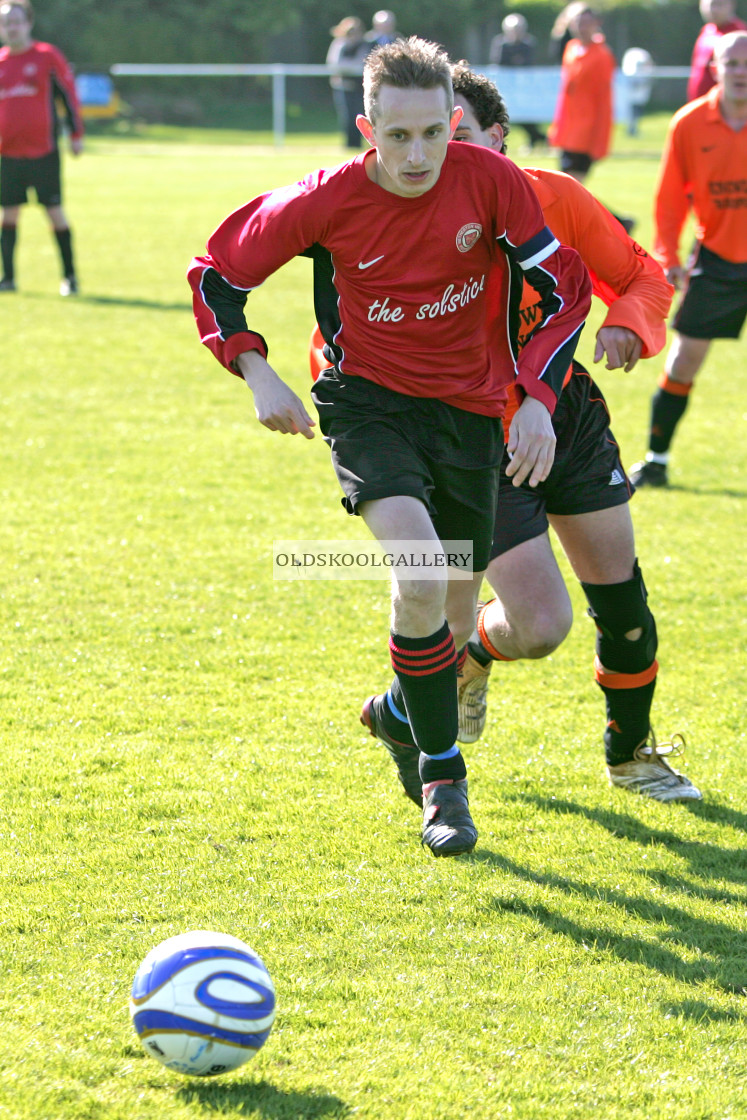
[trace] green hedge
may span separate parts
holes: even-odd
[[[36,34],[58,44],[81,69],[107,69],[117,61],[254,61],[323,61],[329,41],[329,27],[345,14],[358,14],[368,23],[377,3],[358,0],[292,0],[282,5],[273,0],[155,0],[120,0],[108,5],[96,0],[38,0]],[[402,0],[395,4],[402,32],[440,40],[455,55],[469,54],[475,63],[486,62],[490,38],[499,31],[501,18],[511,10],[525,14],[542,50],[546,46],[553,21],[563,5],[556,0],[520,0],[515,6],[509,3],[485,5],[484,0]],[[686,64],[701,23],[696,0],[616,4],[608,0],[600,5],[610,45],[619,57],[629,45],[647,47],[659,64]]]
[[[57,43],[79,70],[107,71],[115,62],[323,62],[330,41],[329,29],[343,14],[358,14],[367,24],[378,4],[361,0],[291,0],[283,5],[274,0],[125,0],[103,5],[99,0],[37,0],[36,36]],[[499,31],[502,18],[511,10],[524,13],[539,44],[538,63],[548,63],[549,32],[562,4],[556,0],[525,0],[487,5],[483,0],[403,0],[394,4],[403,33],[419,34],[443,43],[453,57],[467,57],[475,64],[487,63],[490,40]],[[618,4],[609,0],[599,5],[608,41],[619,60],[629,46],[648,48],[658,65],[687,65],[701,23],[696,0],[669,0]],[[220,123],[220,117],[248,102],[267,105],[270,95],[269,82],[225,84],[179,80],[158,80],[118,83],[124,96],[160,107],[161,119],[181,119],[191,122]],[[290,91],[291,100],[323,106],[330,101],[326,83],[315,78]],[[684,99],[684,83],[658,83],[654,100],[659,107],[675,108]],[[224,106],[216,114],[214,103]]]

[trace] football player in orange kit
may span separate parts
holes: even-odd
[[[491,560],[486,576],[497,596],[480,609],[477,627],[462,662],[459,680],[460,741],[474,742],[485,726],[488,677],[493,662],[547,656],[564,640],[572,621],[571,602],[549,542],[548,521],[552,524],[581,583],[598,630],[595,675],[606,701],[605,751],[610,784],[663,801],[701,799],[700,791],[666,761],[676,744],[657,744],[649,720],[658,666],[656,628],[638,563],[628,503],[631,493],[609,425],[609,416],[603,397],[586,370],[574,361],[552,417],[557,440],[554,465],[547,479],[535,487],[513,484],[502,470]],[[626,235],[621,226],[587,190],[571,178],[555,171],[525,169],[549,223],[563,242],[575,247],[590,270],[595,291],[610,308],[597,336],[595,362],[606,358],[606,368],[631,370],[639,358],[658,354],[666,340],[665,320],[673,292],[656,262]],[[454,138],[504,151],[509,118],[499,93],[490,81],[461,62],[451,69],[456,103],[464,112]],[[384,695],[367,702],[361,719],[393,755],[406,791],[417,800],[406,784],[409,726]],[[534,323],[536,296],[525,288],[520,332],[526,339]],[[503,420],[507,428],[520,397],[517,393]]]
[[[661,165],[655,199],[655,252],[670,280],[684,295],[672,323],[676,335],[667,356],[664,372],[652,401],[649,447],[645,460],[633,466],[630,477],[636,486],[666,486],[670,448],[675,430],[685,411],[696,376],[714,338],[739,338],[747,313],[747,32],[740,31],[721,36],[716,42],[712,67],[718,82],[709,93],[685,106],[672,119]],[[687,266],[682,267],[678,244],[691,207],[695,220],[696,245]]]

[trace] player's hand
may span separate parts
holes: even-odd
[[[597,334],[594,362],[598,363],[606,355],[607,359],[605,368],[609,370],[623,368],[627,372],[633,369],[642,354],[642,340],[631,330],[621,327],[610,326],[601,328]]]
[[[301,399],[278,376],[258,351],[251,351],[239,355],[235,360],[235,364],[252,392],[257,418],[261,424],[270,430],[293,435],[301,433],[306,439],[313,439],[315,422],[309,415]]]
[[[507,447],[511,460],[505,472],[512,480],[514,486],[518,486],[528,478],[529,485],[533,487],[546,480],[554,462],[556,439],[549,411],[539,400],[527,396],[516,413],[511,424]]]
[[[666,278],[670,284],[674,286],[676,290],[681,291],[686,287],[688,275],[688,270],[681,266],[674,266],[666,270]]]
[[[80,155],[83,150],[83,142],[82,138],[78,137],[75,138],[71,137],[70,140],[70,146],[72,153],[76,156]]]

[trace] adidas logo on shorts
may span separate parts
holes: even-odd
[[[609,484],[611,486],[621,485],[621,484],[625,483],[625,476],[623,472],[615,468],[612,472]]]

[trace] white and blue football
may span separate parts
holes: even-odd
[[[170,1069],[195,1076],[211,1076],[237,1069],[262,1047],[270,1033],[275,1017],[275,993],[272,980],[262,961],[247,944],[233,936],[209,931],[193,931],[166,939],[146,956],[136,974],[131,994],[130,1011],[134,1027],[146,1052]]]

